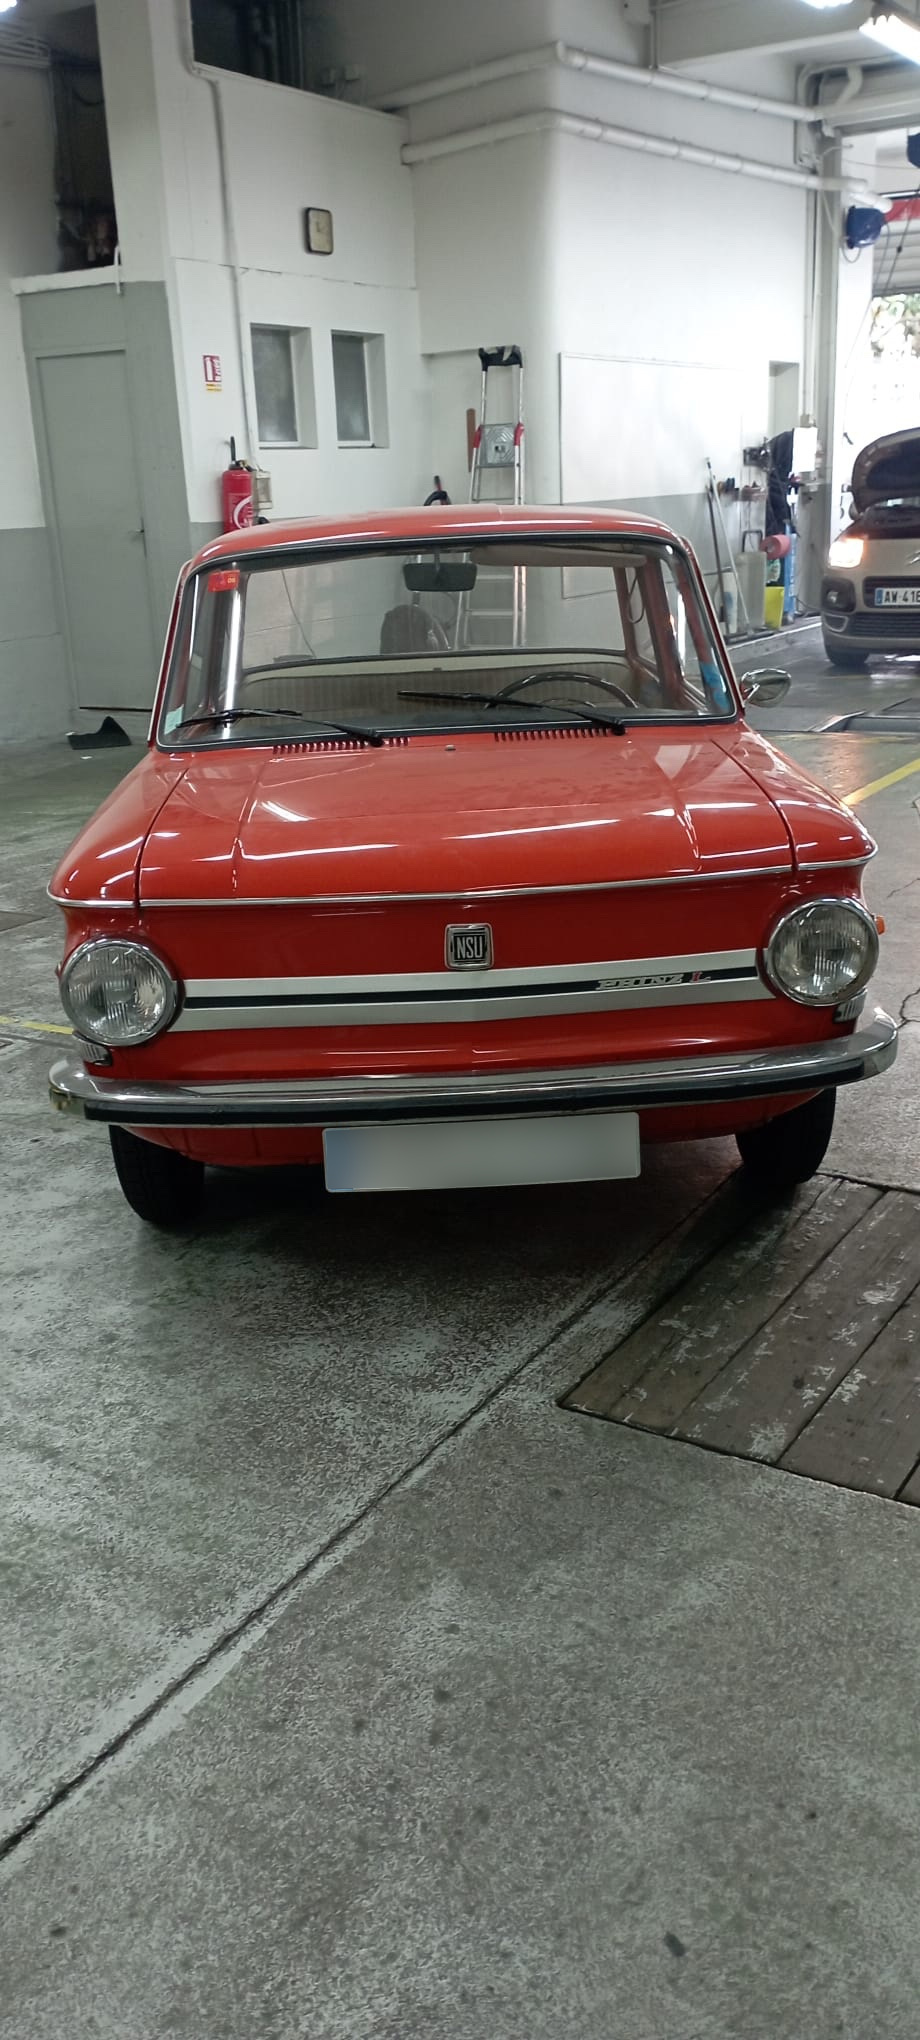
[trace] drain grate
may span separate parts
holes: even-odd
[[[757,1212],[738,1235],[716,1251],[564,1398],[562,1407],[840,1485],[920,1505],[920,1197],[818,1178],[784,1209]]]

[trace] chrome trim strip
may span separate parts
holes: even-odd
[[[626,980],[641,980],[668,975],[727,972],[737,976],[757,969],[757,951],[750,949],[680,955],[476,969],[459,972],[446,968],[425,972],[400,972],[292,977],[240,977],[185,981],[185,1002],[210,1003],[227,999],[266,1002],[272,999],[355,997],[381,1000],[384,996],[428,992],[467,997],[478,991],[544,989],[551,986],[570,989],[600,988]]]
[[[49,885],[46,889],[46,895],[50,901],[63,909],[88,910],[111,912],[125,911],[138,912],[136,901],[108,901],[101,899],[73,899],[54,894]]]
[[[249,897],[234,896],[141,898],[140,902],[65,898],[46,889],[48,898],[60,907],[84,910],[148,912],[159,909],[248,907],[257,910],[267,907],[325,907],[414,903],[469,902],[654,888],[690,884],[694,885],[782,876],[792,879],[800,872],[846,870],[863,867],[878,854],[877,845],[871,851],[857,857],[744,869],[649,878],[526,887],[499,887],[438,892],[327,893],[316,895]]]
[[[878,854],[878,846],[874,844],[872,849],[860,856],[851,858],[799,863],[797,868],[799,872],[829,871],[862,868]]]
[[[279,1028],[476,1022],[644,1008],[757,1000],[774,996],[758,970],[755,950],[485,970],[305,978],[203,980],[187,982],[183,1009],[174,1023],[173,1032],[201,1032]]]
[[[312,1077],[304,1080],[233,1083],[155,1082],[100,1078],[73,1058],[61,1058],[50,1071],[50,1099],[61,1109],[76,1109],[91,1119],[132,1126],[306,1126],[460,1116],[470,1118],[560,1110],[635,1109],[697,1105],[804,1092],[855,1082],[876,1075],[892,1064],[897,1052],[897,1025],[887,1014],[877,1008],[871,1024],[859,1033],[803,1045],[635,1063],[514,1071],[487,1069],[439,1075],[380,1075]]]
[[[174,1034],[336,1027],[396,1026],[459,1023],[466,1026],[492,1021],[575,1015],[622,1010],[761,1001],[775,996],[756,971],[742,977],[678,986],[611,991],[584,989],[474,997],[421,997],[411,1000],[299,1002],[275,1005],[270,1001],[249,1004],[185,1006],[170,1031]]]
[[[599,893],[680,885],[759,879],[778,875],[794,879],[797,870],[791,861],[782,865],[739,870],[683,874],[674,876],[527,887],[496,887],[481,889],[395,893],[380,891],[369,893],[250,897],[198,898],[187,897],[141,898],[140,912],[162,908],[247,907],[258,910],[270,906],[322,906],[385,905],[403,903],[474,902],[587,893]],[[846,860],[839,868],[859,860]],[[86,903],[64,902],[75,905]]]

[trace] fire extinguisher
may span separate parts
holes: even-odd
[[[231,462],[221,475],[221,488],[223,527],[224,532],[248,528],[254,520],[253,468],[246,462],[237,458],[235,439],[229,441]]]

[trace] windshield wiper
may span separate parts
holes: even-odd
[[[168,734],[173,735],[190,728],[234,723],[242,718],[296,719],[299,723],[331,730],[341,735],[374,746],[383,746],[385,737],[375,729],[313,716],[307,712],[287,707],[266,708],[253,706],[229,708],[186,718]]]
[[[480,692],[440,692],[432,690],[398,690],[398,698],[418,700],[433,703],[456,703],[482,706],[519,709],[528,714],[540,713],[570,715],[579,717],[590,725],[608,729],[619,735],[625,734],[627,724],[621,719],[568,702],[561,704],[528,701],[507,697],[503,699],[494,695]]]

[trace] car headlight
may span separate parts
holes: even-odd
[[[836,568],[856,568],[862,561],[865,548],[864,540],[857,536],[841,536],[831,544],[828,556],[829,566]]]
[[[137,1045],[150,1040],[167,1027],[177,1009],[180,987],[162,960],[142,943],[100,938],[82,944],[68,958],[61,973],[60,990],[64,1010],[78,1034],[111,1047]]]
[[[863,904],[851,899],[821,899],[795,907],[780,919],[770,936],[763,957],[766,974],[774,987],[795,1001],[811,1006],[832,1006],[862,989],[875,970],[879,949],[878,929],[872,916]]]

